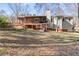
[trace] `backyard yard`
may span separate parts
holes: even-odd
[[[29,56],[34,55],[50,55],[48,56],[53,55],[79,55],[79,41],[78,43],[79,39],[79,33],[71,32],[54,32],[56,31],[43,32],[31,30],[5,30],[3,31],[4,30],[0,31],[0,55],[31,55]]]

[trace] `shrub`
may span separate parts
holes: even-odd
[[[0,16],[0,27],[3,28],[7,27],[8,23],[7,21],[8,17],[4,16]]]

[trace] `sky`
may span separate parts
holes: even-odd
[[[68,4],[70,3],[65,4],[61,3],[59,7],[60,7],[63,12],[64,15],[71,16],[77,16],[78,12],[76,11],[78,11],[77,6],[77,4],[73,3]],[[34,9],[35,3],[30,3],[28,4],[29,6],[28,11],[30,14],[43,15],[44,15],[44,12],[45,5],[43,5],[42,4],[40,11],[36,11],[35,7]],[[11,11],[7,3],[0,3],[0,10],[5,10],[8,15],[11,15]],[[52,15],[56,15],[56,11],[58,10],[57,7],[58,7],[55,2],[53,5],[53,3],[51,4],[50,2],[49,7],[50,8],[52,12],[51,13]],[[44,6],[43,9],[42,6],[43,6]]]

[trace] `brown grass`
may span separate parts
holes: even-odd
[[[37,44],[35,45],[42,44],[53,44],[57,43],[55,44],[60,43],[58,44],[62,43],[67,44],[67,43],[78,42],[79,40],[79,33],[69,32],[52,32],[54,31],[48,32],[41,32],[29,30],[30,31],[0,31],[0,43],[5,44],[6,46],[6,42],[8,44],[9,43],[10,44],[14,43],[15,45],[20,44],[21,45],[26,44],[24,45],[31,44]],[[33,47],[32,46],[30,47],[17,47],[17,48],[12,46],[10,47],[0,47],[0,55],[36,55],[34,56],[39,55],[79,55],[79,51],[78,53],[79,49],[79,45],[78,44],[76,45],[71,44],[73,45],[55,45],[49,46],[51,45],[44,47],[46,46],[42,46],[38,47],[39,46],[35,47],[37,46]]]

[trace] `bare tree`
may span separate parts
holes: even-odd
[[[1,9],[0,12],[0,16],[8,16],[8,15],[5,10]]]
[[[17,18],[17,17],[22,15],[22,16],[26,15],[28,7],[28,5],[27,4],[17,3],[10,3],[12,4],[9,3],[8,5],[11,11],[13,17],[14,14],[16,20]]]
[[[41,12],[42,8],[43,10],[45,6],[45,3],[36,3],[34,7],[35,11],[36,9],[37,14]]]

